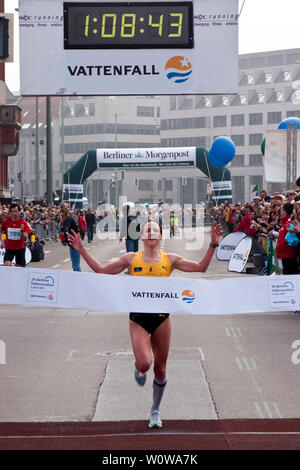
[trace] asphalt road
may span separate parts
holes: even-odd
[[[136,385],[133,378],[134,363],[128,329],[128,318],[126,314],[96,312],[88,310],[73,310],[1,305],[0,313],[0,422],[114,421],[146,420],[152,399],[152,370],[143,389]],[[172,315],[172,338],[167,374],[168,382],[161,408],[162,419],[175,420],[201,419],[208,420],[238,419],[249,418],[253,419],[300,418],[300,365],[295,360],[295,341],[300,341],[300,314],[289,312],[266,313],[261,314],[205,316]],[[71,270],[68,248],[56,243],[45,246],[46,257],[44,262],[29,264],[35,267]],[[125,245],[117,240],[95,240],[86,246],[101,263],[106,263],[125,252]],[[209,234],[205,233],[205,248],[199,249],[187,245],[189,241],[181,239],[165,240],[162,245],[163,251],[180,253],[189,259],[200,260],[209,241]],[[241,275],[227,272],[227,263],[214,260],[203,277],[210,279]],[[89,272],[88,266],[82,261],[82,269]],[[183,274],[174,272],[174,276]]]

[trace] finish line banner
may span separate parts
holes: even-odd
[[[114,312],[177,313],[198,315],[205,314],[226,314],[259,313],[274,311],[290,311],[299,310],[300,300],[300,275],[288,276],[270,276],[246,278],[235,278],[216,280],[170,277],[157,278],[153,277],[139,277],[76,272],[70,271],[6,267],[0,267],[0,304],[7,304],[75,309],[83,309]]]

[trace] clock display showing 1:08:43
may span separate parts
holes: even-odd
[[[190,48],[194,47],[193,34],[193,2],[154,2],[98,3],[64,3],[64,49],[101,49],[116,48],[120,49],[141,48]]]

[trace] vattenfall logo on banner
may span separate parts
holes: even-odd
[[[192,303],[195,299],[196,297],[194,293],[189,290],[185,289],[180,295],[176,292],[142,292],[138,291],[136,292],[132,292],[132,296],[135,298],[152,299],[171,299],[180,300],[180,299],[185,303]]]

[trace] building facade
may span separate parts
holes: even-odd
[[[209,149],[217,136],[226,136],[231,138],[236,145],[236,155],[228,166],[231,170],[233,198],[233,202],[244,202],[249,200],[252,188],[257,184],[260,189],[266,189],[269,193],[283,190],[283,184],[267,183],[264,177],[263,156],[261,152],[261,143],[268,129],[277,129],[279,123],[287,117],[293,116],[300,117],[300,99],[297,105],[297,90],[300,84],[300,49],[287,50],[239,55],[239,86],[237,95],[211,96],[170,96],[161,98],[161,145],[166,146],[200,145]]]

